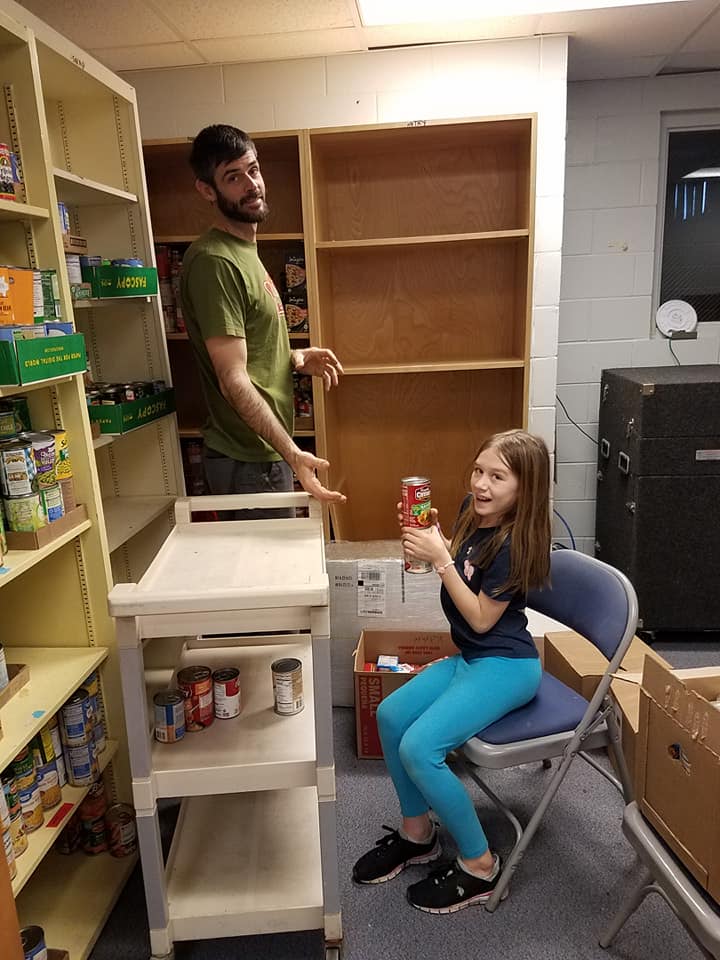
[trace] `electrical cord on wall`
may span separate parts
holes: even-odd
[[[557,509],[553,508],[553,513],[558,517],[565,527],[569,535],[573,550],[577,550],[576,542],[572,531],[568,523],[565,519],[559,512]],[[553,543],[553,548],[562,548],[562,544],[557,544]]]
[[[565,405],[559,396],[556,393],[556,399],[562,408],[569,421],[586,437],[590,440],[597,446],[599,442],[588,433],[571,417]]]
[[[672,343],[672,339],[668,336],[668,342],[670,351],[677,365],[682,365],[674,350]]]

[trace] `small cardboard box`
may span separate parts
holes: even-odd
[[[458,651],[451,639],[449,632],[417,632],[396,630],[386,631],[363,630],[355,653],[354,664],[355,705],[357,752],[359,758],[378,759],[383,757],[376,722],[376,713],[379,702],[413,677],[413,673],[377,672],[366,672],[364,668],[366,662],[376,662],[379,655],[397,655],[400,663],[426,664],[443,657],[455,655]]]
[[[171,413],[175,410],[175,402],[174,389],[170,388],[160,393],[130,401],[114,404],[100,404],[88,406],[88,410],[91,421],[99,423],[101,432],[105,434],[121,434]]]
[[[87,255],[88,249],[88,244],[85,238],[69,234],[62,234],[63,250],[67,253],[82,255]]]
[[[108,265],[104,266],[90,266],[81,268],[82,281],[91,285],[93,297],[100,299],[156,295],[158,291],[157,270],[152,267],[118,267]]]
[[[78,333],[59,337],[55,336],[45,336],[34,339],[10,341],[0,340],[0,384],[13,385],[33,383],[52,378],[83,372],[86,367],[86,352],[84,336]]]
[[[81,504],[69,511],[61,518],[35,531],[18,531],[6,530],[7,545],[9,550],[31,550],[40,549],[53,541],[87,519],[87,511],[85,506]]]
[[[638,800],[641,811],[695,878],[716,901],[720,900],[720,711],[714,703],[720,696],[720,668],[676,671],[648,657],[643,670],[640,705]]]

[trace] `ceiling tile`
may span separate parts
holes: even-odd
[[[362,41],[362,32],[354,28],[338,28],[340,29],[307,31],[300,33],[219,39],[197,40],[192,43],[209,62],[224,63],[290,59],[328,55],[365,50]]]
[[[608,79],[654,76],[665,61],[665,55],[646,57],[609,58],[596,60],[583,58],[573,59],[571,43],[571,50],[568,66],[568,81],[576,81]]]
[[[203,58],[186,43],[153,44],[127,47],[98,48],[90,49],[90,53],[110,69],[117,72],[123,71],[184,66],[204,63]]]
[[[720,49],[716,48],[714,51],[696,52],[688,53],[684,52],[675,54],[667,60],[662,69],[661,74],[687,71],[698,72],[720,69]]]
[[[392,46],[396,44],[419,44],[461,42],[530,36],[537,32],[536,28],[540,18],[536,16],[521,16],[523,17],[481,19],[470,21],[449,21],[442,23],[420,23],[367,27],[362,30],[369,47]]]
[[[689,38],[687,42],[681,48],[681,53],[690,53],[720,50],[720,10],[718,10],[696,34]]]
[[[185,39],[219,39],[236,36],[249,36],[353,27],[354,0],[282,0],[176,0],[151,0],[152,5],[175,23]]]
[[[87,50],[101,48],[133,46],[140,37],[145,44],[172,42],[180,39],[169,26],[142,0],[123,0],[121,4],[104,0],[20,0],[22,6],[81,47]]]

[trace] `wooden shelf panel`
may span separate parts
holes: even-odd
[[[202,939],[323,928],[323,908],[317,793],[314,787],[189,799],[184,801],[167,866],[169,912],[175,940]]]
[[[62,803],[51,810],[45,811],[45,822],[42,827],[28,835],[28,847],[17,859],[17,875],[12,882],[13,894],[17,896],[43,860],[77,808],[89,791],[89,785],[77,787],[66,784],[62,789]],[[102,774],[118,750],[118,741],[107,741],[106,749],[99,755],[99,767]],[[65,814],[60,822],[52,826],[50,825],[59,810]],[[65,813],[63,805],[70,805]]]
[[[165,744],[152,740],[152,773],[157,797],[212,795],[313,785],[316,781],[311,645],[308,636],[299,636],[298,642],[267,645],[188,649],[183,651],[179,665],[169,661],[169,667],[203,664],[215,669],[228,665],[240,668],[242,713],[234,719],[216,720],[207,730],[187,734],[179,743]],[[296,657],[302,661],[306,709],[293,717],[281,717],[274,713],[270,665],[273,661],[285,657]],[[148,699],[167,686],[161,681],[156,688],[148,683]]]
[[[93,856],[80,853],[65,857],[52,850],[47,855],[33,877],[33,882],[24,889],[16,901],[21,925],[40,924],[44,930],[47,943],[62,946],[73,960],[87,959],[137,861],[135,856],[117,859],[105,853]]]
[[[123,297],[103,298],[94,298],[86,300],[72,301],[73,310],[80,310],[102,308],[112,305],[124,304],[128,303],[131,304],[146,303],[150,301],[150,296],[127,296]]]
[[[174,496],[150,496],[146,497],[119,497],[103,499],[103,503],[109,552],[112,553],[129,540],[135,536],[156,519],[170,509],[175,500]]]
[[[347,250],[358,250],[371,248],[398,247],[421,245],[434,245],[472,243],[484,241],[521,239],[529,236],[529,229],[521,228],[470,233],[422,236],[390,237],[362,240],[322,241],[315,244],[318,250],[340,251]]]
[[[85,520],[72,529],[61,535],[45,546],[37,550],[10,550],[5,556],[0,566],[0,589],[4,586],[27,571],[53,553],[90,528],[91,520]]]
[[[49,211],[45,208],[10,200],[0,199],[0,221],[46,220],[49,218]]]
[[[311,132],[311,161],[313,169],[316,232],[319,241],[347,241],[502,231],[530,226],[530,179],[532,152],[532,117],[509,120],[438,124],[421,127]]]
[[[523,359],[507,357],[484,361],[467,361],[437,362],[406,364],[385,364],[381,363],[365,366],[344,366],[345,376],[364,376],[411,373],[435,373],[454,370],[461,371],[507,369],[515,369],[522,368],[527,364]]]
[[[341,254],[322,249],[318,253],[318,266],[322,339],[341,359],[345,369],[374,367],[378,363],[392,367],[442,363],[452,367],[475,366],[502,358],[523,359],[526,348],[525,331],[528,318],[528,239],[488,240],[450,244],[344,249]]]
[[[17,754],[60,708],[96,667],[104,661],[108,652],[105,648],[65,647],[55,647],[51,648],[14,646],[6,643],[6,658],[9,663],[24,663],[29,666],[30,678],[27,684],[2,707],[3,737],[0,741],[0,771],[4,769]]]
[[[59,168],[55,166],[53,173],[56,183],[58,199],[71,206],[96,206],[106,204],[136,204],[138,199],[135,194],[89,179],[81,177]]]
[[[357,376],[344,378],[341,390],[329,392],[326,397],[327,459],[331,462],[328,487],[340,490],[348,496],[348,505],[332,508],[334,530],[338,539],[349,540],[396,539],[397,529],[394,505],[399,498],[401,477],[411,475],[427,476],[431,480],[433,505],[438,508],[444,529],[451,528],[466,488],[463,475],[482,440],[494,432],[523,425],[524,372],[523,368]],[[383,450],[382,458],[367,459],[369,449]],[[360,502],[363,509],[352,508]]]

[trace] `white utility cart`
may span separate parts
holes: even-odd
[[[328,587],[320,506],[303,493],[189,498],[176,501],[176,525],[139,583],[116,584],[108,598],[116,623],[135,806],[153,957],[171,957],[175,941],[325,928],[326,958],[339,957],[342,934],[339,897],[331,698]],[[154,741],[152,730],[152,696],[171,684],[175,670],[193,664],[239,667],[242,710],[236,719],[215,720],[211,727],[170,744]],[[294,717],[275,714],[270,663],[285,656],[299,658],[303,665],[305,709]],[[192,522],[192,513],[266,507],[306,508],[310,515],[277,519]],[[165,796],[184,798],[166,866],[162,856],[157,801]]]

